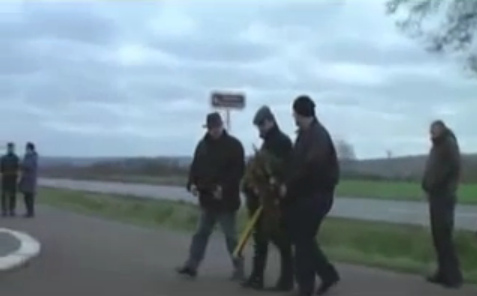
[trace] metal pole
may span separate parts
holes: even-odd
[[[230,109],[227,108],[225,111],[226,123],[226,127],[227,131],[229,131],[230,133],[231,125],[231,120]]]

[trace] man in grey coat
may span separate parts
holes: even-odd
[[[34,205],[36,192],[37,188],[38,162],[38,155],[35,148],[35,144],[28,142],[26,146],[25,154],[21,164],[21,176],[19,184],[19,191],[24,195],[24,199],[26,210],[25,218],[33,218],[35,214],[34,209]]]

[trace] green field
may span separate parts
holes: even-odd
[[[319,240],[329,255],[338,261],[422,274],[430,271],[432,267],[434,258],[429,231],[422,227],[370,222],[335,218],[330,218],[325,221]],[[39,196],[39,202],[48,205],[85,214],[98,216],[147,227],[165,227],[181,231],[193,231],[199,214],[195,206],[182,202],[160,201],[129,199],[123,196],[105,195],[63,190],[42,189]],[[477,242],[474,234],[467,231],[457,231],[456,240],[466,280],[470,282],[477,283]],[[245,212],[240,212],[240,226],[244,225],[246,219]]]
[[[419,183],[413,182],[385,181],[349,180],[341,180],[337,190],[337,195],[341,196],[380,199],[387,200],[396,200],[421,201],[425,198]],[[113,181],[153,184],[181,186],[185,186],[186,178],[179,176],[164,177],[142,176],[125,176],[118,175],[116,176],[88,176],[86,179]],[[477,204],[477,184],[462,184],[458,195],[460,203],[467,204]]]
[[[339,196],[358,197],[363,197],[390,200],[413,200],[415,201],[424,200],[425,197],[422,191],[419,183],[413,182],[385,181],[348,180],[342,180],[338,187],[337,193]],[[462,184],[458,192],[459,202],[469,204],[477,204],[477,184]]]

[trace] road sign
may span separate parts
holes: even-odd
[[[220,92],[216,91],[218,92],[212,92],[211,97],[211,103],[212,107],[216,108],[233,109],[244,109],[246,104],[246,99],[245,94],[241,93],[227,92]]]

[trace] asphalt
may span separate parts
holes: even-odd
[[[427,204],[423,202],[418,202],[370,199],[341,196],[335,200],[335,204],[331,212],[331,216],[365,220],[420,225],[428,226],[429,222]],[[101,181],[85,181],[62,179],[43,179],[38,180],[40,185],[49,187],[89,191],[102,193],[123,194],[154,199],[160,199],[181,200],[195,203],[196,201],[184,188],[172,186],[164,186]],[[477,206],[465,205],[459,205],[456,209],[456,228],[475,231],[477,229]]]
[[[14,252],[20,248],[20,246],[21,242],[19,240],[9,233],[5,232],[0,232],[0,258],[4,256],[8,255]]]
[[[114,296],[152,296],[227,295],[232,296],[263,295],[263,293],[244,290],[228,280],[230,265],[225,249],[222,237],[213,237],[209,244],[208,255],[196,280],[187,280],[176,276],[173,269],[182,262],[187,251],[190,239],[188,235],[158,229],[154,230],[138,228],[133,226],[65,212],[40,206],[36,220],[13,219],[2,222],[5,226],[30,233],[42,242],[42,254],[27,267],[13,272],[0,274],[0,295],[17,296],[45,295],[54,296],[78,296],[91,295]],[[477,287],[466,286],[456,292],[425,283],[420,277],[386,272],[380,270],[344,265],[337,265],[342,275],[342,282],[331,295],[364,296],[417,296],[422,295],[445,296],[465,296],[476,295]],[[276,253],[274,260],[269,260],[268,277],[269,284],[275,278],[277,267]]]

